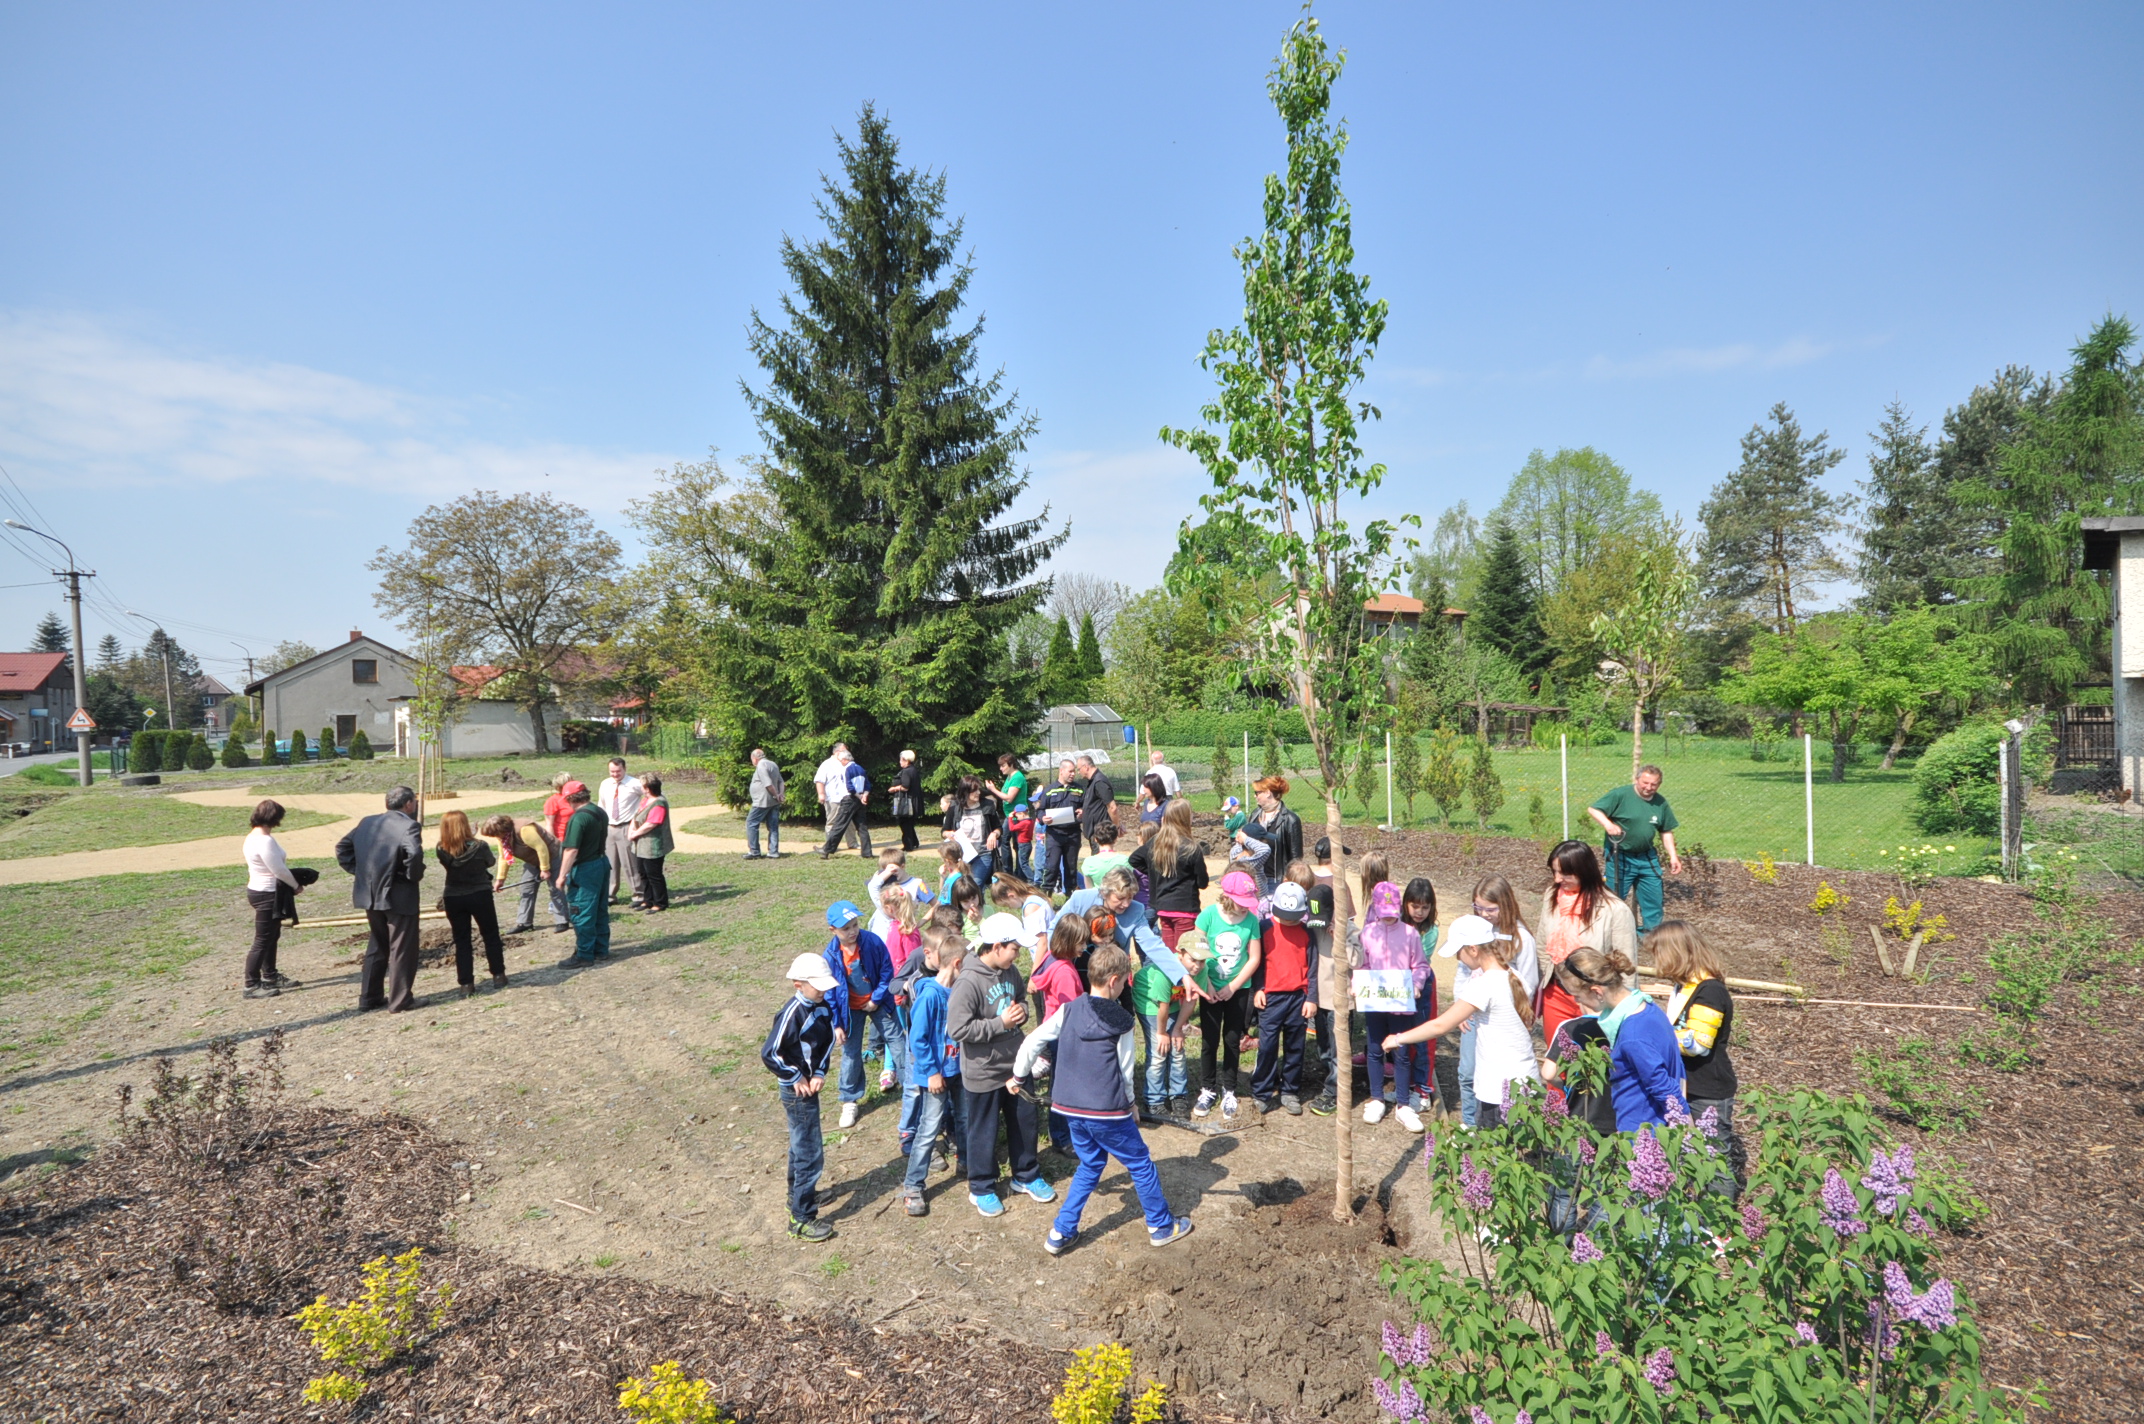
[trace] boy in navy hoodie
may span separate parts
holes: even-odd
[[[817,1182],[825,1166],[819,1097],[835,1042],[836,1029],[828,997],[837,986],[822,957],[805,953],[793,960],[788,972],[796,993],[779,1009],[762,1051],[762,1063],[777,1077],[789,1127],[788,1189],[791,1220],[788,1234],[805,1242],[823,1242],[834,1235],[833,1229],[817,1219]]]
[[[1095,949],[1088,964],[1090,990],[1054,1013],[1021,1044],[1014,1066],[1013,1090],[1021,1089],[1030,1073],[1052,1071],[1045,1054],[1055,1047],[1054,1104],[1070,1126],[1071,1144],[1079,1162],[1061,1210],[1043,1244],[1050,1255],[1059,1256],[1076,1244],[1082,1211],[1113,1155],[1127,1168],[1144,1211],[1152,1246],[1163,1247],[1191,1233],[1194,1224],[1172,1216],[1152,1159],[1134,1117],[1133,1077],[1135,1054],[1130,1035],[1136,1020],[1117,1000],[1130,976],[1130,957],[1113,943]]]

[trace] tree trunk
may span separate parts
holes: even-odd
[[[1888,772],[1894,769],[1895,762],[1901,751],[1917,715],[1916,711],[1907,711],[1899,715],[1891,741],[1881,764],[1881,769]]]
[[[1351,979],[1352,962],[1349,951],[1347,929],[1353,914],[1343,847],[1341,810],[1336,799],[1326,797],[1326,824],[1328,843],[1332,852],[1334,902],[1331,952],[1335,957],[1336,1002],[1332,1007],[1334,1025],[1336,1089],[1335,1135],[1336,1155],[1336,1183],[1333,1219],[1343,1225],[1353,1221],[1354,1169],[1352,1136],[1353,1110],[1352,1088]]]
[[[1834,783],[1843,783],[1846,778],[1846,767],[1850,748],[1848,743],[1837,740],[1835,735],[1832,745],[1832,763],[1829,780]]]
[[[534,751],[534,755],[547,755],[549,749],[544,717],[545,699],[537,698],[528,703],[528,710],[531,717]]]
[[[1632,738],[1632,779],[1635,780],[1643,760],[1642,745],[1642,737],[1644,702],[1642,696],[1634,699],[1633,717],[1631,726]]]

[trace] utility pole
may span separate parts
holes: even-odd
[[[86,651],[83,640],[81,605],[81,578],[95,576],[95,571],[80,571],[69,547],[63,541],[9,517],[4,522],[7,527],[30,533],[59,545],[68,557],[67,570],[53,570],[54,575],[67,581],[72,621],[75,704],[77,713],[86,717]],[[91,730],[77,728],[76,735],[79,761],[78,770],[79,784],[86,788],[92,784],[91,754]]]

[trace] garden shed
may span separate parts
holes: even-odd
[[[1110,748],[1120,748],[1126,744],[1126,721],[1105,704],[1064,704],[1048,708],[1045,717],[1046,759],[1051,763],[1064,756],[1085,753],[1094,754],[1098,763],[1108,763]]]

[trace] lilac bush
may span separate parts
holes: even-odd
[[[1736,1118],[1750,1146],[1750,1174],[1739,1202],[1721,1189],[1727,1158],[1716,1150],[1717,1120],[1602,1138],[1524,1084],[1514,1085],[1504,1126],[1438,1142],[1425,1164],[1430,1200],[1465,1268],[1412,1260],[1386,1267],[1386,1279],[1422,1326],[1387,1325],[1375,1396],[1393,1419],[1501,1424],[1533,1420],[1695,1424],[1725,1418],[1820,1424],[1938,1418],[1958,1424],[2007,1424],[2020,1418],[2015,1403],[1981,1379],[1981,1338],[1966,1297],[1938,1268],[1939,1234],[1962,1226],[1970,1206],[1960,1188],[1916,1168],[1911,1150],[1878,1137],[1882,1126],[1863,1101],[1807,1092],[1749,1095]]]

